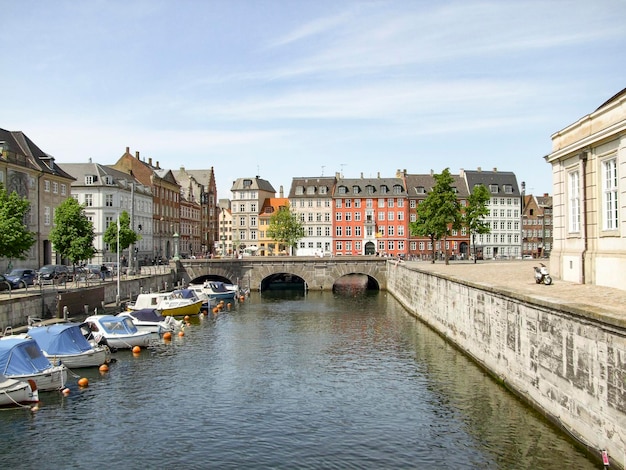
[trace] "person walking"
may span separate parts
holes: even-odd
[[[103,281],[105,281],[107,270],[107,268],[103,263],[100,268],[100,273],[102,282]]]

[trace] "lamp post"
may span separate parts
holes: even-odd
[[[225,212],[224,208],[221,209],[222,213],[222,234],[220,238],[222,242],[222,257],[224,258],[226,257],[225,244],[226,239],[225,232]]]

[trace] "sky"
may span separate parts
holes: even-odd
[[[449,1],[253,0],[0,0],[2,15],[0,79],[0,128],[23,132],[59,164],[85,162],[114,164],[129,146],[131,153],[173,170],[214,168],[219,198],[231,198],[231,186],[237,178],[260,176],[287,197],[293,177],[342,176],[346,178],[394,177],[398,168],[412,174],[481,169],[515,172],[518,183],[525,182],[527,194],[553,193],[551,169],[543,157],[551,152],[551,135],[579,120],[626,87],[626,0]]]

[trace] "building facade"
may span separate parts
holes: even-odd
[[[296,256],[330,256],[333,251],[333,193],[337,179],[333,177],[298,177],[293,179],[288,197],[291,208],[297,215],[303,226],[305,234],[303,238],[297,242]]]
[[[24,222],[29,231],[35,233],[36,242],[26,254],[26,260],[5,260],[5,270],[10,264],[16,267],[38,268],[43,265],[62,262],[48,238],[54,225],[54,217],[56,209],[70,196],[70,186],[73,181],[73,177],[64,171],[60,166],[55,163],[55,158],[44,152],[22,132],[0,129],[0,181],[5,187],[9,193],[14,192],[30,202],[30,211],[26,216]]]
[[[258,247],[259,233],[259,216],[260,210],[265,200],[276,196],[276,191],[269,182],[257,176],[254,177],[240,178],[233,182],[231,189],[232,196],[231,207],[233,219],[233,249],[236,254],[242,254],[245,249],[251,247]]]
[[[547,193],[542,196],[524,195],[524,202],[522,220],[522,256],[536,258],[549,258],[552,247],[552,198]]]
[[[554,275],[568,281],[586,284],[594,284],[623,289],[626,283],[626,186],[624,177],[626,165],[626,88],[591,113],[552,135],[552,152],[544,158],[552,166],[553,186],[553,208],[554,240],[550,258],[550,269]]]
[[[491,229],[490,233],[476,235],[477,243],[476,250],[477,256],[487,259],[515,259],[522,256],[521,224],[522,218],[522,196],[514,173],[498,171],[495,167],[492,171],[479,170],[462,170],[459,175],[465,179],[469,194],[475,186],[481,184],[487,187],[491,195],[488,205],[489,213],[486,219]]]
[[[84,213],[93,225],[94,229],[94,246],[97,250],[96,257],[90,262],[97,263],[117,261],[117,253],[110,250],[109,246],[104,241],[103,236],[109,225],[117,223],[117,219],[121,212],[125,211],[130,215],[131,227],[140,237],[137,243],[126,252],[127,259],[142,264],[147,264],[153,250],[152,225],[153,200],[150,188],[143,185],[127,173],[121,172],[113,168],[89,161],[88,163],[65,163],[61,164],[64,170],[75,178],[70,188],[71,194],[84,208]]]

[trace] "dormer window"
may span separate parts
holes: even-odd
[[[90,185],[94,184],[97,180],[97,177],[94,175],[86,175],[85,178],[85,183],[86,185]]]
[[[355,185],[355,186],[352,187],[353,193],[354,194],[359,194],[360,192],[360,187]]]
[[[113,177],[109,175],[105,175],[104,178],[104,183],[108,185],[112,185],[114,183],[113,181]]]
[[[426,194],[426,192],[425,187],[421,186],[419,186],[415,188],[417,194]]]
[[[512,185],[508,184],[505,184],[504,186],[504,190],[505,194],[511,194],[513,193],[513,189]]]
[[[343,195],[347,194],[347,187],[343,186],[339,186],[338,189],[338,194]]]
[[[319,189],[319,194],[323,195],[327,194],[327,187],[323,186],[320,186]]]
[[[367,185],[366,188],[366,193],[370,195],[375,193],[375,187],[371,185]]]
[[[382,185],[381,184],[380,189],[381,194],[387,194],[388,192],[388,187],[386,185]]]
[[[298,195],[302,195],[304,194],[304,190],[303,186],[297,186],[295,190],[295,194]]]
[[[308,186],[307,189],[307,195],[314,195],[315,193],[315,187],[313,186]]]
[[[397,195],[401,194],[403,189],[402,186],[398,185],[394,185],[393,189],[393,193]]]
[[[489,189],[490,193],[495,194],[497,194],[499,191],[498,185],[494,184],[490,184],[489,187]]]
[[[252,187],[252,180],[246,179],[243,182],[243,187],[247,189]]]

